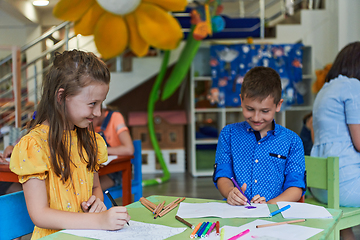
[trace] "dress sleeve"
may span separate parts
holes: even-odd
[[[357,78],[354,84],[353,82],[350,86],[348,83],[347,87],[344,101],[345,111],[345,116],[346,124],[360,124],[360,84]]]
[[[98,171],[101,164],[107,161],[108,159],[107,145],[106,144],[103,138],[97,133],[95,133],[96,137],[96,139],[98,147],[98,155],[97,153],[98,160],[96,168],[96,171]]]
[[[45,145],[41,144],[35,137],[25,136],[19,142],[14,148],[11,156],[10,167],[11,171],[18,175],[20,184],[25,182],[31,178],[37,178],[43,180],[47,177],[50,165],[48,153],[47,149],[45,149]]]

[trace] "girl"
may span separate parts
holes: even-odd
[[[317,95],[313,107],[313,118],[314,144],[311,152],[311,156],[325,157],[332,156],[339,156],[339,162],[340,205],[347,207],[360,207],[360,104],[360,42],[354,42],[343,48],[337,56],[333,64],[326,77],[325,83]],[[327,192],[324,190],[311,188],[311,193],[318,199],[323,202],[327,202]],[[350,228],[341,231],[341,235],[343,239],[355,239]]]
[[[100,109],[109,89],[110,74],[105,64],[93,54],[74,50],[55,55],[54,63],[43,82],[43,94],[37,109],[36,118],[30,122],[30,130],[28,134],[21,138],[20,142],[16,145],[11,157],[10,169],[19,176],[19,180],[22,184],[29,215],[36,226],[33,232],[32,239],[38,239],[62,229],[102,229],[113,230],[122,228],[130,218],[125,207],[113,207],[107,211],[103,201],[103,196],[98,174],[99,165],[107,159],[106,145],[103,139],[93,131],[92,122],[95,116],[101,115]]]

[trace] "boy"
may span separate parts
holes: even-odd
[[[295,133],[275,123],[274,118],[275,113],[280,111],[283,100],[281,96],[281,80],[276,71],[267,67],[256,67],[246,72],[240,93],[242,110],[245,121],[228,125],[223,128],[220,134],[217,147],[213,179],[215,185],[230,205],[246,205],[249,198],[254,203],[265,203],[274,204],[279,201],[299,201],[305,190],[305,165],[303,144],[299,136]],[[245,195],[241,194],[231,180],[232,176],[237,181]]]

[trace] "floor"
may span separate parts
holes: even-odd
[[[169,181],[165,183],[151,186],[147,186],[143,188],[143,196],[146,197],[153,195],[164,195],[169,196],[188,197],[197,198],[214,199],[221,200],[222,197],[214,185],[211,177],[201,177],[195,178],[190,175],[186,173],[178,173],[174,174],[171,174],[171,177]],[[360,240],[360,226],[352,228],[355,234],[357,240]],[[142,179],[152,179],[156,177],[162,177],[152,174],[144,174]],[[21,239],[24,240],[29,240],[31,236],[26,236]],[[115,200],[121,206],[121,198]]]

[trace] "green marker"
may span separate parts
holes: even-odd
[[[212,224],[209,223],[201,235],[201,238],[204,238],[207,232],[211,226]]]

